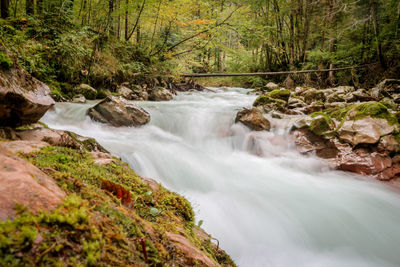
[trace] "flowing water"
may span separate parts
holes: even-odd
[[[242,107],[250,107],[255,97],[246,94],[246,90],[232,88],[228,90],[216,89],[218,92],[182,93],[169,102],[137,102],[152,114],[150,125],[139,128],[116,128],[92,122],[85,114],[86,110],[95,104],[57,104],[55,110],[46,114],[43,121],[53,128],[64,129],[95,138],[107,149],[129,163],[140,175],[158,180],[166,187],[183,195],[190,200],[196,212],[197,220],[203,220],[203,228],[219,240],[221,245],[240,266],[400,266],[400,195],[379,183],[341,172],[330,171],[316,158],[302,156],[296,153],[288,138],[285,122],[278,124],[272,132],[251,132],[241,125],[233,124],[237,110]]]

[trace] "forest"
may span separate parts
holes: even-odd
[[[384,267],[400,266],[400,0],[1,0],[0,33],[0,266],[180,266],[245,267],[352,266]]]
[[[97,87],[110,87],[142,75],[161,75],[178,79],[181,73],[235,72],[233,73],[318,69],[329,69],[337,67],[366,66],[361,69],[333,73],[291,76],[298,84],[308,83],[323,87],[339,84],[351,84],[369,86],[377,83],[382,76],[395,77],[399,74],[400,28],[400,4],[398,0],[245,0],[241,1],[221,0],[202,1],[198,0],[71,0],[1,0],[0,35],[4,46],[16,53],[20,64],[37,78],[51,84],[53,91],[66,92],[70,85],[85,81]],[[215,82],[243,84],[253,87],[264,83],[263,79],[255,77]],[[282,82],[286,77],[277,76],[276,80]]]

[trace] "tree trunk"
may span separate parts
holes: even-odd
[[[372,21],[374,29],[374,33],[375,39],[377,43],[377,54],[380,64],[383,69],[386,69],[387,67],[385,59],[383,54],[381,41],[380,38],[379,28],[377,18],[377,3],[373,3],[373,1],[370,1],[370,13],[371,13],[370,17]]]
[[[124,33],[125,40],[128,40],[128,25],[129,19],[128,21],[129,15],[128,17],[129,13],[128,9],[129,5],[129,0],[125,0],[125,29]]]
[[[1,0],[1,18],[5,19],[9,17],[9,0]]]
[[[26,0],[26,15],[33,15],[34,13],[34,1],[32,0]]]

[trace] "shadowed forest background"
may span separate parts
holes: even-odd
[[[396,0],[247,0],[240,1],[216,0],[203,1],[197,0],[56,0],[1,0],[1,12],[0,33],[2,45],[13,53],[23,67],[37,78],[49,84],[54,95],[67,95],[74,85],[84,82],[96,87],[111,90],[123,82],[146,79],[161,76],[179,80],[179,74],[187,72],[256,72],[313,69],[323,69],[371,64],[362,69],[348,71],[291,76],[296,83],[323,87],[341,84],[369,87],[383,78],[397,78],[400,72],[400,2]],[[266,82],[263,78],[208,79],[206,83],[249,86],[259,86]],[[6,53],[2,52],[0,58],[3,67],[11,62]],[[288,77],[276,76],[276,81],[283,82]]]

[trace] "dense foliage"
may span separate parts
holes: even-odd
[[[400,30],[400,4],[398,0],[261,0],[178,0],[143,0],[139,1],[125,0],[68,0],[64,1],[44,0],[2,0],[2,17],[8,20],[1,23],[1,37],[8,41],[8,46],[14,47],[23,65],[38,78],[70,83],[85,80],[95,85],[108,86],[134,78],[137,73],[153,73],[173,75],[183,72],[224,72],[272,71],[300,69],[327,69],[336,67],[372,64],[361,70],[292,77],[297,82],[316,82],[320,85],[332,85],[338,83],[361,85],[367,83],[373,84],[384,76],[393,77],[399,74]],[[252,79],[254,84],[261,83],[260,79]],[[287,77],[276,77],[281,80]]]

